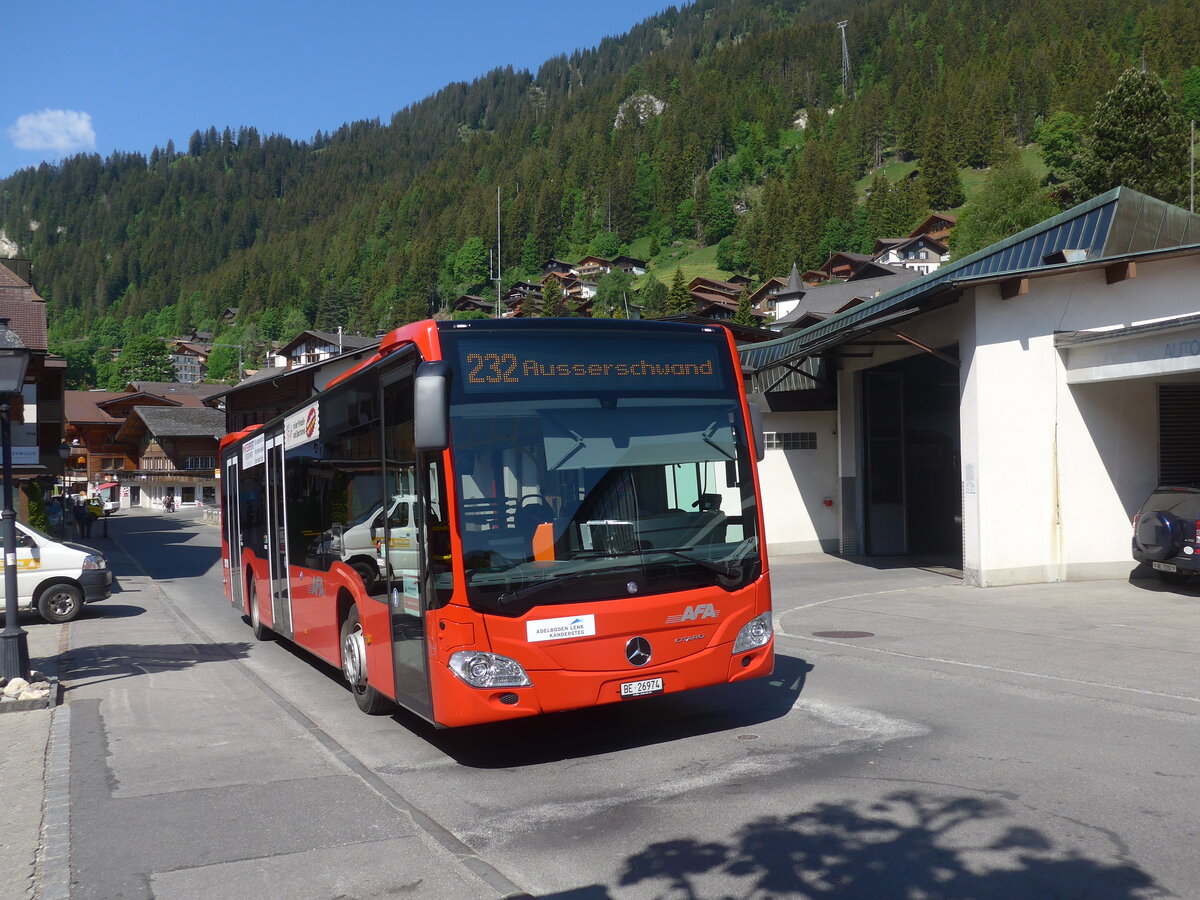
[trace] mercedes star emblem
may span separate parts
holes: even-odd
[[[625,653],[628,661],[633,665],[638,667],[646,665],[650,661],[652,652],[649,641],[643,637],[636,637],[631,639],[627,643]]]

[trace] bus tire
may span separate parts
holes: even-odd
[[[255,638],[260,641],[267,641],[273,638],[273,632],[262,621],[257,601],[256,592],[253,579],[250,580],[247,595],[248,601],[250,625]]]
[[[378,715],[389,711],[392,706],[391,701],[368,684],[364,637],[357,608],[352,606],[343,622],[340,633],[341,663],[342,672],[350,688],[359,709],[370,715]]]

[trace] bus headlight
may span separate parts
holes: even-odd
[[[476,651],[457,651],[449,659],[449,667],[463,682],[473,687],[480,688],[518,687],[531,686],[531,682],[521,665],[513,659],[498,654]]]
[[[771,612],[766,612],[753,619],[740,630],[734,643],[731,653],[736,654],[764,646],[771,638],[773,632]]]

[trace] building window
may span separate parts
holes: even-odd
[[[193,456],[185,458],[185,469],[189,470],[206,469],[216,469],[216,458],[212,456]]]
[[[928,254],[926,250],[921,250],[919,254],[920,259],[924,260],[928,258]]]
[[[765,432],[765,449],[802,450],[817,450],[817,434],[813,432]]]

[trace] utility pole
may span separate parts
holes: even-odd
[[[836,23],[840,33],[842,54],[842,73],[843,101],[847,102],[852,99],[850,81],[850,60],[846,38],[846,28],[849,23],[847,19]]]
[[[497,291],[496,312],[497,319],[501,316],[501,277],[502,275],[501,266],[501,196],[499,184],[497,187],[497,240],[496,255],[497,259],[496,270],[496,287]]]

